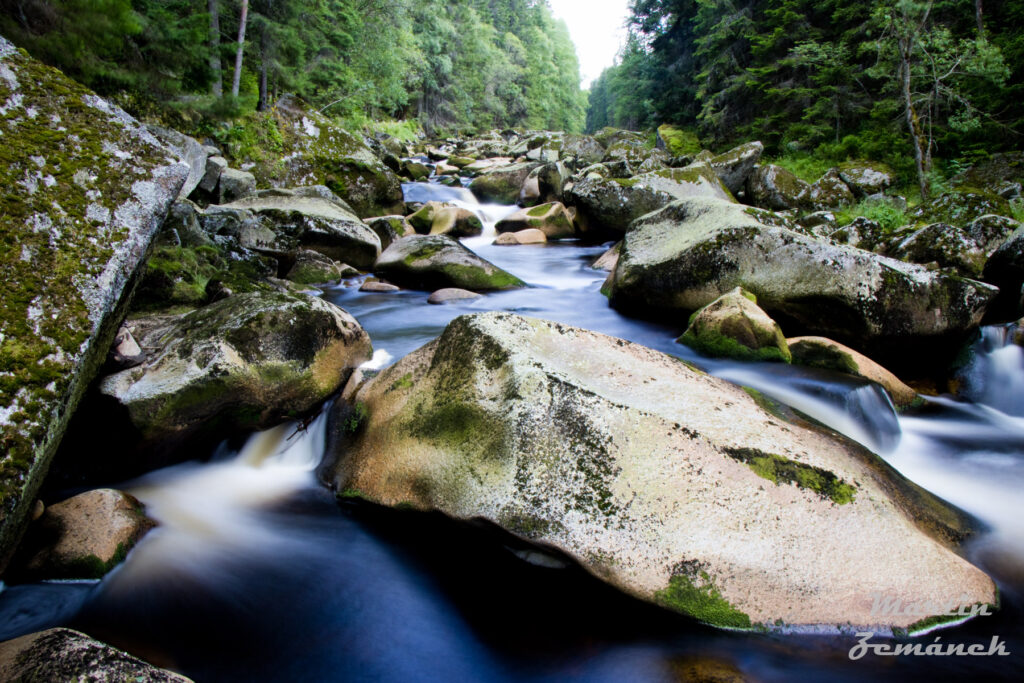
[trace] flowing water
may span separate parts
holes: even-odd
[[[687,321],[650,322],[628,319],[610,308],[599,290],[606,274],[588,268],[604,248],[564,244],[493,247],[494,223],[513,208],[479,205],[465,189],[417,183],[406,187],[407,200],[451,200],[482,215],[486,233],[463,243],[529,283],[530,287],[445,306],[429,306],[423,292],[363,293],[351,285],[326,287],[323,296],[354,314],[372,337],[376,351],[370,367],[383,367],[436,337],[453,317],[469,312],[505,310],[575,325],[634,341],[686,359],[725,379],[757,389],[866,445],[911,479],[977,517],[989,529],[968,547],[968,557],[998,580],[1003,609],[941,634],[944,643],[989,643],[994,635],[1004,640],[1010,657],[867,657],[849,661],[853,636],[740,634],[718,631],[624,596],[585,573],[570,560],[533,547],[489,524],[454,521],[439,514],[386,509],[360,501],[339,502],[316,482],[313,472],[325,450],[326,419],[322,416],[305,428],[292,423],[255,435],[237,452],[224,445],[208,462],[188,462],[121,485],[143,501],[160,526],[145,537],[121,566],[99,582],[57,582],[7,587],[0,595],[0,640],[60,624],[72,626],[202,681],[418,680],[673,681],[694,657],[711,658],[762,681],[1024,680],[1024,507],[1024,352],[1012,342],[1013,326],[986,327],[963,374],[964,400],[937,398],[901,416],[877,386],[832,373],[775,364],[741,363],[707,359],[674,342]]]

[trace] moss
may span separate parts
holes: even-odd
[[[851,355],[831,346],[813,342],[801,342],[796,345],[797,353],[794,357],[794,362],[802,365],[826,369],[848,374],[858,374],[859,368]]]
[[[414,384],[412,380],[412,373],[407,373],[401,377],[390,385],[389,391],[393,391],[399,389],[405,389],[412,388]]]
[[[657,133],[665,143],[666,151],[672,156],[690,156],[695,155],[701,151],[702,146],[698,137],[694,132],[665,124],[658,128]]]
[[[691,616],[707,624],[727,628],[750,629],[752,625],[748,615],[737,609],[723,597],[706,572],[687,568],[687,571],[675,574],[671,578],[667,587],[653,594],[655,601],[666,607]]]
[[[828,470],[797,462],[781,456],[750,448],[725,448],[723,452],[736,460],[747,465],[759,476],[777,485],[785,483],[808,489],[816,493],[823,499],[827,499],[839,505],[850,503],[855,499],[856,488],[844,481]]]
[[[356,488],[347,488],[337,493],[337,498],[341,500],[352,500],[356,499],[365,500],[370,500],[366,493]]]
[[[549,212],[551,208],[549,204],[544,204],[531,208],[527,213],[528,216],[537,218],[545,216]]]
[[[784,362],[788,363],[792,360],[777,347],[769,346],[753,349],[742,344],[731,337],[726,336],[716,330],[706,328],[701,330],[699,334],[695,334],[689,330],[677,339],[677,343],[683,343],[707,355],[714,357],[721,357],[752,361]]]
[[[521,511],[509,511],[501,514],[498,520],[501,526],[512,532],[531,539],[538,539],[550,536],[564,530],[564,526],[561,522],[544,518]]]

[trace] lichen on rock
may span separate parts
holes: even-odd
[[[0,568],[4,565],[22,529],[25,517],[70,415],[106,355],[138,273],[153,238],[190,171],[147,130],[126,113],[0,38],[0,177],[2,181],[0,255],[4,275],[0,299],[0,425]]]

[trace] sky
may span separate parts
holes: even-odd
[[[589,88],[592,81],[598,77],[603,69],[612,65],[626,35],[624,26],[628,13],[629,0],[548,0],[554,16],[566,22],[580,61],[581,83],[584,89]]]

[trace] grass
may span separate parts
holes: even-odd
[[[799,178],[809,183],[814,183],[819,179],[830,169],[838,165],[837,161],[832,160],[807,153],[797,153],[793,152],[771,159],[766,159],[761,163],[770,163],[781,167],[791,172]]]
[[[837,210],[835,214],[839,225],[846,225],[861,216],[880,224],[885,232],[892,232],[899,228],[912,222],[908,216],[907,211],[888,201],[864,199],[854,205]]]

